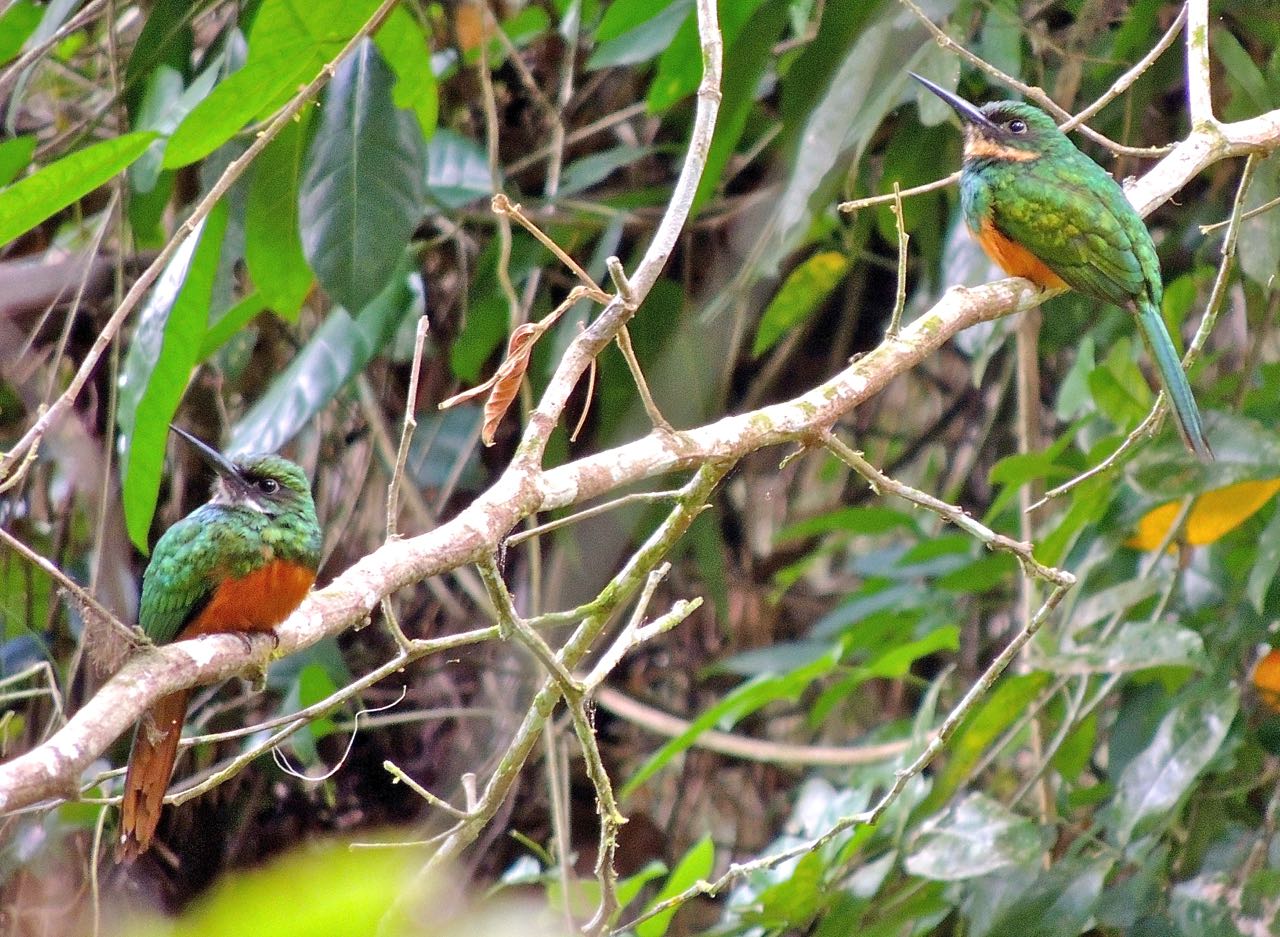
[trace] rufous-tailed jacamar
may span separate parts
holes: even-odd
[[[1148,230],[1113,178],[1074,145],[1048,114],[1024,102],[996,101],[978,107],[916,74],[912,76],[953,108],[964,126],[965,136],[960,188],[963,214],[968,227],[989,257],[1010,275],[1027,278],[1041,288],[1069,287],[1095,300],[1111,303],[1131,311],[1153,356],[1185,445],[1199,458],[1213,459],[1204,435],[1200,415],[1175,348],[1160,314],[1163,287],[1157,255]]]
[[[211,633],[269,633],[298,606],[314,582],[321,549],[321,534],[307,477],[299,466],[277,455],[257,455],[231,460],[174,426],[219,475],[209,501],[169,528],[159,539],[144,575],[140,608],[140,627],[157,645]],[[172,773],[191,690],[185,689],[162,697],[140,722],[136,731],[125,780],[117,860],[132,861],[149,847],[159,821],[163,798]]]

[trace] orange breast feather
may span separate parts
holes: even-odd
[[[1066,283],[1040,260],[1025,248],[1005,236],[994,227],[990,220],[985,220],[975,236],[986,254],[1009,275],[1023,277],[1030,280],[1042,289],[1065,287]]]
[[[276,558],[245,577],[225,581],[218,586],[208,604],[183,630],[178,638],[183,639],[207,633],[224,632],[269,632],[298,606],[314,582],[315,573],[306,567]]]

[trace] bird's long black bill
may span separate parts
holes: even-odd
[[[205,462],[224,478],[233,479],[240,479],[240,474],[235,465],[224,455],[201,440],[176,425],[171,424],[171,430],[179,435],[195,448]]]
[[[945,102],[954,110],[964,123],[977,126],[991,132],[996,132],[998,128],[978,107],[962,98],[913,72],[907,72],[910,76]]]

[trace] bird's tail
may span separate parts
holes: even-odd
[[[136,731],[126,775],[121,811],[120,837],[116,849],[116,861],[131,862],[149,848],[160,818],[164,796],[170,780],[191,691],[186,689],[161,698],[140,722]]]
[[[1144,339],[1152,354],[1158,369],[1163,387],[1170,401],[1178,430],[1187,448],[1202,461],[1211,461],[1214,457],[1204,434],[1201,417],[1179,357],[1157,307],[1149,301],[1140,300],[1137,304],[1137,320]]]

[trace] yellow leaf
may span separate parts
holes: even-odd
[[[1184,539],[1187,544],[1196,546],[1214,543],[1243,523],[1266,504],[1280,489],[1280,478],[1259,481],[1245,481],[1204,493],[1194,503],[1187,519]],[[1153,509],[1139,520],[1135,534],[1125,545],[1141,550],[1153,550],[1163,542],[1178,514],[1179,502],[1171,502]]]

